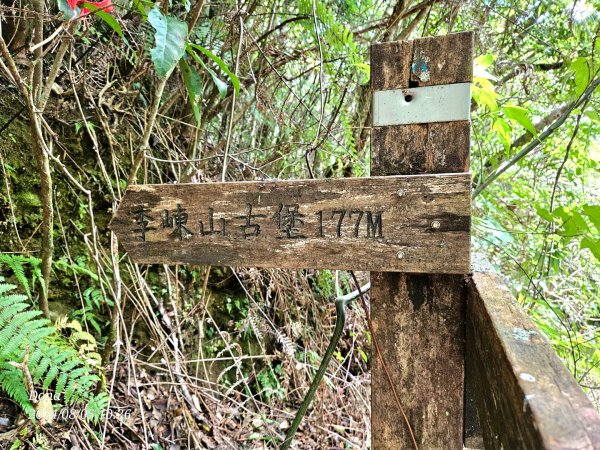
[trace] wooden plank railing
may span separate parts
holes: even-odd
[[[590,401],[549,344],[517,302],[497,275],[491,272],[480,271],[474,273],[469,281],[467,312],[466,361],[467,383],[472,389],[481,429],[485,449],[600,449],[600,418]]]

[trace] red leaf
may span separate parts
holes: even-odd
[[[81,0],[67,0],[68,3],[74,11],[76,7],[83,5],[85,3],[92,5],[99,9],[110,13],[113,9],[112,0],[102,0],[97,2]],[[82,7],[81,9],[80,16],[81,17],[91,13],[92,11]]]

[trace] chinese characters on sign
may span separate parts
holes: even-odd
[[[197,218],[191,217],[184,206],[178,203],[173,210],[163,209],[160,213],[160,218],[144,205],[136,205],[131,211],[133,223],[137,226],[132,230],[140,241],[146,241],[147,233],[154,230],[166,229],[173,230],[168,234],[172,239],[181,241],[213,235],[237,237],[244,239],[255,238],[266,232],[274,232],[275,239],[304,239],[308,237],[327,238],[340,238],[345,237],[383,239],[383,212],[358,209],[343,209],[321,210],[312,215],[301,212],[301,204],[281,204],[273,208],[272,215],[253,213],[253,205],[247,203],[244,215],[231,215],[227,217],[209,207],[207,217]]]

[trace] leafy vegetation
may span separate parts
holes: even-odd
[[[0,4],[2,58],[0,64],[0,273],[27,296],[18,295],[5,284],[0,298],[2,391],[32,418],[35,410],[23,370],[15,366],[26,360],[36,392],[59,392],[66,402],[93,404],[92,423],[76,417],[78,441],[87,448],[144,446],[152,448],[238,446],[258,448],[279,443],[323,356],[334,323],[332,299],[355,287],[346,274],[332,271],[285,271],[232,268],[137,266],[121,252],[107,225],[128,184],[200,182],[287,178],[362,176],[369,175],[369,47],[371,43],[476,30],[472,116],[473,231],[476,250],[488,257],[592,399],[598,403],[600,380],[599,323],[600,213],[598,84],[600,44],[599,1],[408,2],[345,1],[233,2],[119,0],[95,2],[30,0]],[[333,364],[296,439],[303,448],[367,448],[370,339],[364,310],[352,307]],[[72,445],[63,434],[22,429],[14,443],[36,442],[60,448]]]
[[[89,351],[95,349],[95,339],[88,333],[83,332],[80,326],[72,325],[77,330],[70,337],[71,342],[66,341],[50,323],[47,319],[41,318],[42,313],[32,309],[26,302],[26,297],[12,292],[16,286],[4,283],[0,278],[0,386],[23,410],[32,420],[36,420],[36,411],[33,402],[36,387],[44,392],[52,388],[54,399],[64,398],[64,404],[69,405],[85,403],[88,421],[98,423],[107,406],[108,396],[102,389],[99,394],[95,394],[95,388],[100,379],[98,369],[100,355]],[[85,341],[78,351],[74,344],[78,341]]]

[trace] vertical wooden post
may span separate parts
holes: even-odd
[[[462,449],[463,434],[464,349],[466,292],[462,275],[372,273],[372,316],[374,331],[396,390],[421,449]],[[466,120],[382,126],[373,126],[371,140],[372,154],[371,175],[384,175],[465,172],[469,170],[470,121]],[[467,32],[438,37],[373,45],[371,49],[371,85],[374,92],[407,88],[406,95],[410,95],[410,88],[472,82],[473,33]],[[394,400],[386,374],[374,354],[372,372],[372,432],[374,449],[411,449],[413,445],[406,425]],[[455,256],[448,253],[447,257],[450,261]]]

